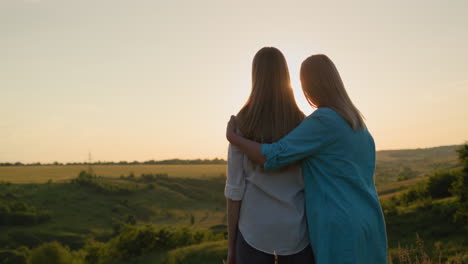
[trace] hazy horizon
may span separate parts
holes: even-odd
[[[288,62],[296,99],[301,109],[308,115],[312,112],[302,94],[298,77],[300,62],[311,54],[325,53],[335,62],[353,101],[365,116],[378,150],[422,148],[462,144],[468,140],[468,48],[467,17],[468,1],[395,1],[380,3],[373,1],[274,1],[248,1],[224,2],[212,0],[190,1],[138,1],[6,0],[0,2],[0,78],[1,99],[0,110],[0,162],[86,162],[90,151],[95,161],[145,160],[226,158],[225,126],[230,114],[236,114],[249,96],[251,61],[257,50],[264,46],[275,46],[283,52]]]
[[[130,163],[135,161],[139,162],[154,161],[158,162],[162,161],[175,160],[211,160],[218,159],[227,160],[227,157],[213,157],[215,158],[197,157],[191,158],[177,157],[161,159],[149,159],[137,160],[133,159],[125,160],[100,160],[94,159],[91,152],[91,163],[108,162],[116,162],[114,163],[122,162],[126,162]],[[401,150],[402,151],[410,150],[429,149],[443,147],[457,146],[461,146],[467,143],[466,141],[462,144],[455,144],[449,145],[433,146],[418,148],[412,148],[390,149],[378,149],[377,152],[393,151],[397,151]],[[85,163],[89,162],[89,152],[87,160],[76,160],[62,161],[58,160],[42,162],[36,161],[26,162],[22,162],[24,164],[33,164],[38,162],[42,164],[52,164],[56,162],[64,164],[69,163]],[[0,159],[0,163],[11,163],[20,162],[22,161],[1,161]]]

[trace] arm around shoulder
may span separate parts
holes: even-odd
[[[261,150],[267,161],[264,165],[265,170],[277,169],[317,154],[333,140],[334,136],[332,127],[323,119],[322,115],[313,115],[315,114],[309,116],[297,127],[286,136],[279,141],[271,144],[262,144]]]

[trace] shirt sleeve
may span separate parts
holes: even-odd
[[[225,197],[237,201],[242,200],[244,194],[245,186],[245,172],[243,167],[243,163],[244,155],[238,148],[230,144],[229,145],[228,151],[227,168],[227,178],[224,193]]]
[[[330,118],[322,114],[313,112],[313,114],[309,116],[297,127],[286,136],[277,142],[270,144],[261,144],[261,151],[267,160],[264,165],[264,170],[271,170],[283,167],[308,157],[316,154],[326,146],[333,142],[336,137],[335,132],[332,126]]]

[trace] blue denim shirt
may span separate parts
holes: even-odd
[[[317,264],[338,264],[342,263],[371,264],[387,263],[387,244],[385,224],[383,215],[374,183],[375,157],[375,145],[372,137],[366,128],[355,132],[346,121],[336,112],[330,108],[323,108],[318,109],[304,120],[298,127],[278,142],[271,144],[262,144],[262,153],[268,159],[264,166],[265,170],[276,169],[301,160],[305,186],[305,196],[306,212],[311,245],[314,251]]]

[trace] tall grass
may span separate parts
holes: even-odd
[[[423,238],[422,240],[418,234],[416,234],[416,240],[415,245],[409,247],[403,248],[399,245],[397,249],[391,249],[388,256],[388,264],[464,264],[468,263],[468,253],[459,253],[452,257],[446,260],[443,259],[442,246],[440,242],[436,242],[432,251],[432,254],[428,253],[427,248],[424,243]]]

